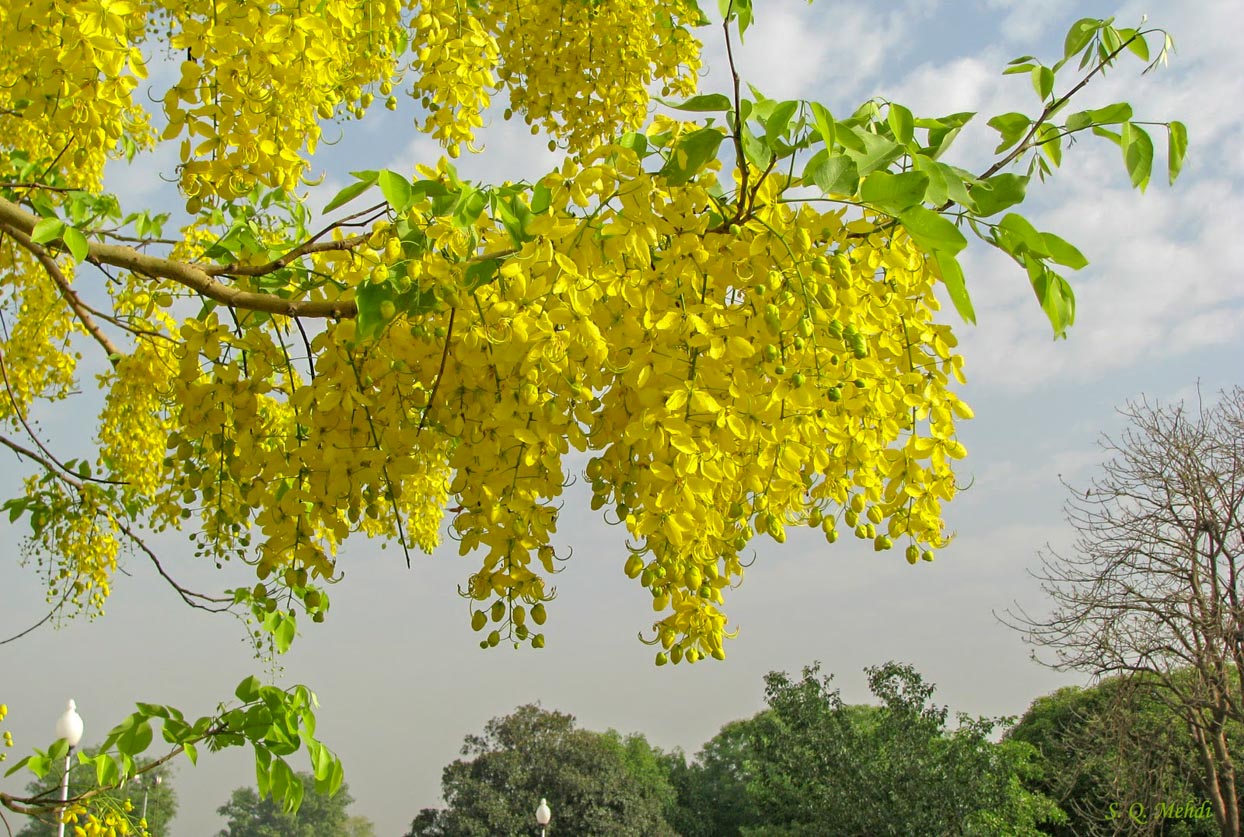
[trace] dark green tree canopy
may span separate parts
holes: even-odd
[[[623,737],[614,732],[600,733],[576,728],[574,716],[527,704],[506,717],[491,719],[482,735],[467,736],[461,753],[464,757],[445,767],[442,782],[445,809],[424,809],[413,822],[408,837],[488,835],[521,835],[538,833],[534,813],[542,797],[547,799],[552,812],[548,835],[674,835],[665,814],[675,800],[661,755],[640,734]]]

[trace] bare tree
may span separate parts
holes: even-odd
[[[1107,460],[1087,487],[1073,487],[1064,511],[1077,536],[1070,555],[1042,552],[1041,588],[1055,601],[1051,615],[1037,620],[1021,610],[1009,623],[1025,631],[1030,642],[1054,651],[1054,669],[1087,671],[1096,678],[1119,674],[1152,691],[1183,719],[1199,761],[1201,785],[1222,834],[1240,837],[1241,817],[1227,725],[1244,724],[1244,609],[1241,605],[1244,528],[1244,389],[1236,387],[1209,405],[1199,402],[1193,407],[1132,402],[1120,411],[1131,423],[1119,438],[1102,437]]]

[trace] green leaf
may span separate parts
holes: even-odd
[[[543,184],[537,184],[533,189],[532,198],[530,202],[531,211],[535,214],[541,214],[547,211],[551,202],[551,190]]]
[[[1078,249],[1063,239],[1052,233],[1045,232],[1040,234],[1049,257],[1055,262],[1075,270],[1083,269],[1089,262]]]
[[[952,257],[964,249],[968,243],[960,230],[949,219],[919,204],[903,210],[898,217],[903,226],[920,247],[927,252],[940,252]]]
[[[914,119],[910,110],[903,106],[895,103],[890,103],[887,120],[897,142],[904,146],[912,141],[914,133]]]
[[[484,285],[492,283],[497,277],[503,260],[499,258],[494,258],[472,263],[465,269],[465,290],[472,291]]]
[[[412,197],[412,185],[402,174],[389,170],[382,170],[378,176],[378,184],[386,200],[394,212],[403,213],[410,205]]]
[[[658,99],[663,104],[677,110],[693,112],[725,112],[731,110],[732,102],[726,95],[718,93],[695,95],[679,104]]]
[[[1132,118],[1133,112],[1131,105],[1126,102],[1119,102],[1089,111],[1092,121],[1097,124],[1116,124],[1126,122]]]
[[[488,198],[486,192],[463,183],[454,207],[452,215],[455,225],[464,230],[472,228],[488,203]]]
[[[742,143],[746,160],[758,168],[762,169],[766,168],[772,160],[772,153],[766,143],[755,135],[747,122],[741,125]]]
[[[391,318],[383,316],[390,311],[386,303],[395,307],[395,294],[392,285],[386,282],[382,284],[364,283],[356,287],[355,296],[357,311],[355,340],[359,343],[372,340],[379,336]]]
[[[1015,213],[1009,213],[998,223],[998,228],[1010,234],[1022,247],[1009,247],[1005,249],[1013,255],[1018,255],[1026,250],[1041,257],[1047,257],[1051,255],[1042,236],[1030,222],[1022,216]]]
[[[933,257],[934,263],[941,275],[942,281],[946,286],[952,302],[960,315],[967,323],[976,324],[976,316],[967,289],[962,269],[953,255],[934,252]]]
[[[1074,293],[1066,280],[1043,264],[1030,259],[1026,265],[1033,289],[1054,330],[1055,339],[1065,338],[1067,328],[1074,324],[1075,312],[1075,302]]]
[[[275,647],[278,654],[285,654],[291,646],[296,634],[296,621],[293,613],[285,613],[278,611],[278,617],[275,622],[272,634]]]
[[[638,157],[642,158],[646,155],[648,144],[646,135],[641,132],[632,131],[622,135],[617,144],[622,147],[632,150]]]
[[[1101,20],[1090,18],[1083,18],[1072,25],[1065,38],[1064,49],[1064,58],[1069,58],[1084,49],[1091,41],[1098,28],[1103,24]]]
[[[1003,76],[1030,72],[1038,65],[1026,62],[1006,67],[1002,74]]]
[[[4,774],[6,778],[21,770],[33,761],[36,757],[32,756],[26,756],[14,763]],[[42,779],[42,775],[36,772],[35,775]]]
[[[101,786],[111,785],[117,782],[120,776],[120,771],[116,762],[112,757],[106,754],[101,754],[95,757],[94,761],[96,772],[96,783]]]
[[[1000,153],[1014,146],[1022,139],[1032,122],[1031,118],[1024,114],[1016,112],[1004,113],[990,119],[987,124],[999,132],[1001,140],[994,153]]]
[[[929,182],[928,176],[917,171],[893,174],[887,171],[875,171],[864,179],[860,186],[860,199],[866,203],[892,215],[896,215],[903,210],[923,201]]]
[[[827,149],[832,149],[835,144],[835,123],[831,113],[825,106],[817,102],[811,102],[810,106],[818,132]]]
[[[1132,122],[1124,122],[1122,132],[1122,146],[1125,164],[1133,186],[1143,192],[1149,183],[1154,153],[1152,140],[1145,130]]]
[[[239,683],[235,691],[235,696],[244,703],[249,703],[257,699],[262,683],[254,676],[250,676]]]
[[[722,132],[714,128],[702,128],[681,137],[674,148],[669,159],[660,172],[671,185],[680,185],[688,182],[714,158],[724,137]]]
[[[67,225],[58,218],[43,218],[34,225],[30,237],[34,243],[43,244],[54,241],[60,238]]]
[[[1050,97],[1053,89],[1055,79],[1053,70],[1048,67],[1042,66],[1035,66],[1031,72],[1032,82],[1035,90],[1039,98],[1043,101]]]
[[[1142,62],[1149,62],[1150,53],[1148,45],[1143,35],[1139,33],[1134,33],[1127,45],[1128,49],[1136,55]]]
[[[63,234],[63,240],[67,248],[73,257],[76,263],[80,264],[85,261],[89,253],[89,244],[84,234],[78,229],[71,227],[66,227]]]
[[[991,216],[1003,210],[1020,203],[1024,200],[1029,177],[1006,173],[992,176],[974,186],[970,193],[977,206],[975,214],[983,218]]]
[[[1054,166],[1061,165],[1062,150],[1061,145],[1061,133],[1057,126],[1049,122],[1041,124],[1036,133],[1035,138],[1041,153],[1045,154]]]
[[[830,155],[823,150],[814,155],[805,169],[804,176],[805,183],[810,180],[826,194],[855,195],[859,185],[859,177],[855,162],[849,157],[839,154]]]
[[[839,122],[838,140],[845,147],[845,152],[855,160],[859,174],[863,176],[886,167],[904,153],[903,147],[888,139],[855,127],[843,130]],[[847,139],[848,135],[859,142],[859,146],[848,144]],[[862,151],[856,150],[862,147]]]
[[[770,148],[774,148],[776,141],[784,137],[787,133],[790,121],[798,107],[798,101],[787,100],[779,103],[774,107],[768,118],[764,120],[766,131],[765,139]]]
[[[1168,167],[1169,183],[1174,184],[1182,168],[1188,144],[1186,127],[1181,121],[1171,121],[1168,126]]]
[[[377,182],[378,172],[370,171],[353,173],[357,176],[363,175],[358,181],[345,187],[323,208],[322,213],[328,213],[342,206],[364,192]]]

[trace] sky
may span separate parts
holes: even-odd
[[[557,542],[575,552],[556,582],[543,650],[479,649],[457,587],[471,572],[475,557],[458,558],[454,542],[406,567],[399,548],[365,540],[347,544],[328,621],[307,627],[277,671],[253,656],[236,622],[188,610],[145,564],[131,558],[102,618],[43,628],[0,649],[0,700],[8,704],[17,757],[29,746],[46,746],[66,699],[75,698],[93,744],[138,701],[170,703],[194,714],[208,714],[250,673],[313,687],[321,702],[319,734],[344,760],[355,812],[375,821],[378,835],[402,835],[420,808],[439,805],[441,768],[457,757],[462,738],[526,702],[574,714],[583,727],[644,733],[656,746],[694,753],[725,724],[763,708],[763,674],[820,662],[850,703],[869,699],[863,668],[893,660],[912,663],[937,688],[936,701],[972,715],[1019,715],[1040,695],[1089,677],[1050,670],[999,616],[1019,606],[1039,615],[1048,606],[1035,579],[1040,550],[1066,548],[1073,534],[1061,517],[1068,484],[1084,485],[1103,458],[1097,440],[1124,427],[1116,408],[1137,398],[1168,402],[1240,385],[1244,344],[1244,97],[1244,7],[1234,0],[1155,4],[1006,0],[904,0],[888,3],[756,0],[757,21],[736,53],[742,77],[772,98],[814,98],[842,116],[875,94],[907,104],[918,116],[977,110],[983,114],[960,140],[951,162],[978,171],[988,164],[996,135],[982,124],[989,114],[1038,108],[1027,77],[999,75],[1007,60],[1030,52],[1053,62],[1075,17],[1116,15],[1121,26],[1135,26],[1146,12],[1177,39],[1170,67],[1142,77],[1140,62],[1127,62],[1084,92],[1085,107],[1128,99],[1141,119],[1185,121],[1191,144],[1183,176],[1173,189],[1164,181],[1165,134],[1157,127],[1155,178],[1145,195],[1131,189],[1116,147],[1090,138],[1069,151],[1053,180],[1031,187],[1025,216],[1078,245],[1091,264],[1071,278],[1079,304],[1069,339],[1056,342],[1021,270],[984,246],[971,246],[963,260],[979,323],[969,327],[945,309],[960,338],[969,382],[959,392],[977,414],[959,430],[970,454],[957,471],[964,489],[946,511],[955,540],[933,563],[908,567],[897,550],[879,557],[867,543],[792,533],[784,546],[757,539],[757,560],[726,608],[740,635],[727,646],[727,661],[657,669],[636,634],[652,625],[649,594],[622,574],[624,533],[589,511],[586,491],[570,489]],[[377,110],[318,159],[327,179],[308,199],[319,207],[346,182],[351,168],[410,168],[438,157],[434,145],[409,127],[410,114]],[[254,782],[251,755],[240,750],[180,763],[174,782],[182,804],[172,832],[179,837],[214,833],[224,822],[214,813],[236,786]],[[485,135],[485,154],[458,165],[465,176],[492,181],[537,176],[557,161],[538,140],[496,115]],[[21,526],[0,522],[0,639],[21,631],[45,615],[44,594],[33,567],[19,567]],[[127,208],[171,201],[158,174],[175,160],[159,151],[142,166],[111,172],[109,182]],[[189,586],[212,590],[246,581],[195,563],[186,542],[164,537],[154,543]],[[700,29],[708,67],[701,91],[725,91],[720,27]],[[44,415],[48,432],[69,438],[93,433],[77,412]],[[0,486],[15,494],[22,467],[13,459],[0,474]],[[0,791],[20,792],[25,778],[0,779]]]

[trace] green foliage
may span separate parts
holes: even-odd
[[[674,792],[668,782],[665,758],[640,735],[622,737],[613,732],[599,733],[576,728],[572,716],[531,705],[520,707],[511,715],[489,721],[482,736],[468,736],[462,749],[464,757],[445,767],[441,788],[448,807],[440,810],[424,809],[413,822],[408,836],[522,834],[532,831],[535,810],[541,798],[546,798],[552,811],[548,835],[673,835],[664,813],[674,800]]]
[[[346,810],[353,801],[345,783],[332,796],[319,792],[314,774],[299,771],[293,777],[302,790],[302,804],[295,813],[278,806],[272,798],[263,798],[251,787],[242,787],[234,790],[228,802],[216,811],[228,821],[226,828],[218,833],[218,837],[362,837],[374,834],[372,824],[364,817],[351,817]]]
[[[1143,679],[1112,678],[1090,688],[1068,687],[1036,699],[1018,723],[1007,732],[1007,741],[1027,743],[1040,753],[1043,771],[1026,783],[1032,790],[1055,799],[1068,816],[1066,824],[1045,829],[1057,837],[1117,833],[1118,819],[1125,819],[1127,832],[1195,837],[1220,833],[1211,818],[1162,821],[1156,814],[1158,803],[1177,803],[1204,799],[1201,767],[1183,721]],[[1128,810],[1137,802],[1145,808],[1144,823],[1127,816]],[[1229,736],[1239,746],[1244,746],[1244,729],[1234,723]]]
[[[145,771],[141,777],[103,793],[104,801],[99,805],[124,809],[128,800],[131,809],[128,815],[135,824],[142,817],[145,799],[148,830],[156,837],[164,837],[178,810],[178,800],[172,777],[172,769],[166,764],[152,766],[149,762],[140,762],[138,768]],[[63,756],[44,776],[27,783],[26,796],[58,800],[65,766]],[[46,817],[28,820],[23,828],[17,833],[17,837],[54,837],[58,831],[53,814],[50,810]],[[79,765],[71,765],[68,793],[71,798],[96,788],[96,778],[91,771]],[[82,750],[89,760],[99,754],[99,747],[89,747]]]
[[[256,677],[247,677],[234,692],[241,704],[232,708],[222,707],[219,714],[188,721],[180,710],[173,707],[143,703],[111,731],[96,752],[79,752],[78,764],[93,766],[97,787],[108,791],[145,774],[140,757],[154,742],[153,722],[160,722],[163,740],[173,747],[172,756],[182,751],[195,764],[200,744],[214,751],[233,746],[251,745],[254,752],[260,799],[272,795],[288,813],[298,811],[305,789],[285,759],[304,746],[311,758],[317,791],[331,796],[343,783],[341,760],[315,737],[315,695],[303,685],[285,689],[262,684]],[[41,780],[62,763],[69,749],[63,738],[46,751],[38,749],[12,766],[5,776],[25,768]],[[35,804],[46,806],[47,800],[35,800]]]
[[[909,666],[890,663],[868,670],[870,687],[882,706],[847,706],[813,665],[798,682],[777,671],[766,676],[768,710],[751,719],[726,726],[684,776],[674,772],[682,809],[676,820],[685,834],[760,835],[899,835],[993,834],[1036,835],[1038,824],[1061,817],[1052,801],[1021,784],[1036,773],[1035,750],[1019,742],[997,745],[988,739],[1001,721],[959,715],[956,729],[946,728],[947,710],[932,703],[933,689]]]

